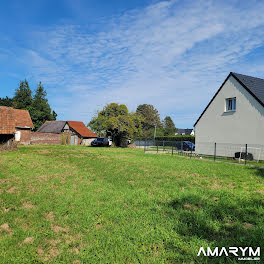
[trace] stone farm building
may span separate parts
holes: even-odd
[[[11,107],[0,106],[0,145],[10,145],[15,141],[19,142],[22,144],[30,144],[31,134],[31,132],[34,127],[30,116],[28,111],[26,110],[15,109]]]
[[[36,143],[40,144],[44,143],[51,144],[60,144],[64,141],[65,144],[78,145],[90,145],[92,140],[98,137],[98,136],[86,127],[83,122],[79,121],[46,121],[33,135],[31,141],[32,143]]]

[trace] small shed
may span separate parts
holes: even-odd
[[[20,142],[22,144],[30,144],[30,142],[31,132],[34,127],[30,116],[28,111],[27,110],[15,109],[11,107],[0,106],[0,144],[10,144],[14,141]]]
[[[97,135],[85,126],[83,122],[79,121],[67,121],[65,126],[64,128],[64,132],[69,132],[71,137],[70,144],[73,145],[84,145],[89,146],[94,139],[98,137]]]

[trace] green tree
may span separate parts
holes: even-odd
[[[128,138],[141,134],[142,130],[141,129],[141,119],[139,115],[135,113],[130,113],[125,105],[121,104],[112,103],[105,106],[103,110],[99,111],[95,117],[89,122],[88,126],[97,133],[101,135],[111,136],[116,146],[125,146]]]
[[[57,115],[54,110],[51,113],[51,108],[48,102],[48,99],[46,98],[47,94],[44,88],[40,82],[35,92],[30,110],[31,117],[36,130],[37,129],[46,121],[55,120]]]
[[[164,136],[168,136],[175,135],[176,129],[175,125],[173,121],[170,116],[166,116],[163,121],[164,135]]]
[[[5,98],[0,98],[0,106],[3,106],[12,107],[13,103],[13,99],[6,96]]]
[[[155,133],[156,137],[163,137],[164,135],[164,129],[162,128],[156,128],[156,134],[155,132],[155,128],[151,128],[151,129],[144,131],[143,132],[143,138],[146,139],[154,139],[154,135]]]
[[[46,99],[47,94],[44,88],[40,82],[36,90],[35,91],[33,98],[32,97],[32,92],[27,81],[28,80],[25,80],[20,82],[19,88],[16,89],[14,97],[9,99],[12,101],[12,106],[17,109],[24,109],[29,111],[32,120],[36,131],[45,121],[56,120],[57,115],[55,111],[51,111],[50,105],[49,104],[47,98]]]
[[[20,82],[19,88],[17,88],[15,92],[15,96],[13,98],[13,107],[19,109],[31,110],[32,100],[32,92],[27,81],[28,80],[25,80]]]
[[[152,131],[154,131],[155,125],[157,130],[162,129],[162,125],[158,111],[153,105],[147,104],[142,104],[137,107],[136,113],[141,116],[142,122],[141,120],[142,124],[143,133],[144,137],[150,137],[151,132],[152,134],[151,138],[153,135]]]
[[[52,114],[52,120],[56,120],[57,116],[57,114],[53,109]]]

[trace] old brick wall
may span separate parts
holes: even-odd
[[[32,133],[30,129],[16,129],[16,131],[20,131],[21,132],[20,141],[19,143],[25,145],[31,144],[30,143],[31,137],[31,133]]]
[[[83,139],[81,143],[81,145],[90,146],[91,146],[91,142],[95,139],[97,138],[86,138],[88,139]]]
[[[61,134],[45,133],[35,132],[31,132],[31,144],[62,144],[62,136]]]

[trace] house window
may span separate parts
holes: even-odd
[[[229,98],[227,99],[226,100],[226,112],[231,111],[235,111],[236,109],[236,98]]]

